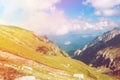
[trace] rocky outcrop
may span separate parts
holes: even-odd
[[[120,70],[120,29],[118,28],[116,28],[112,30],[107,32],[102,35],[98,37],[94,40],[88,45],[87,44],[87,48],[83,49],[81,53],[78,53],[81,55],[77,55],[73,58],[75,58],[82,61],[87,64],[90,65],[88,64],[92,64],[93,67],[97,67],[104,66],[112,70],[113,71],[115,71]]]
[[[79,54],[83,51],[79,49],[74,52],[74,56],[81,55]]]

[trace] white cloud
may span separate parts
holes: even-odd
[[[59,0],[22,0],[24,1],[18,0],[10,0],[12,1],[6,0],[0,0],[1,5],[2,4],[4,8],[3,15],[0,19],[0,24],[5,24],[21,26],[22,27],[33,31],[39,34],[47,34],[62,35],[72,31],[74,31],[79,28],[81,27],[79,25],[78,27],[71,23],[72,21],[73,20],[69,20],[64,13],[65,12],[57,9],[56,10],[55,4],[61,1]]]
[[[93,7],[97,8],[98,9],[104,9],[113,8],[115,6],[120,4],[120,0],[86,0],[86,3],[91,3]]]
[[[97,22],[96,23],[92,23],[92,22],[86,19],[79,18],[74,20],[72,21],[74,22],[71,22],[74,28],[76,27],[75,31],[81,31],[85,30],[83,31],[88,30],[104,30],[107,29],[105,30],[111,29],[115,27],[118,27],[118,23],[108,19],[102,18]],[[73,28],[72,30],[74,30]]]
[[[120,9],[105,9],[107,10],[103,10],[103,14],[106,16],[119,16],[120,14],[120,10],[119,12]]]
[[[102,15],[102,12],[98,10],[96,10],[95,13],[95,15],[99,15],[97,16]]]
[[[27,29],[34,31],[36,33],[41,34],[60,35],[66,34],[70,32],[80,31],[89,30],[89,29],[94,30],[102,30],[107,28],[105,27],[111,26],[115,26],[113,25],[109,25],[107,20],[96,22],[98,23],[90,23],[92,22],[87,19],[84,19],[81,17],[74,19],[70,20],[65,14],[64,11],[62,11],[56,8],[55,4],[61,1],[59,0],[0,0],[0,5],[3,6],[3,10],[4,9],[1,13],[0,11],[0,15],[3,15],[0,18],[0,24],[15,25],[20,26]]]
[[[14,25],[23,26],[23,28],[26,28],[34,31],[35,32],[43,34],[62,34],[62,32],[64,33],[63,34],[68,32],[68,30],[62,25],[66,25],[67,21],[67,19],[65,15],[64,16],[64,12],[56,9],[55,4],[59,2],[59,0],[10,0],[12,1],[6,0],[0,0],[0,2],[4,8],[3,15],[0,19],[0,23],[3,24],[7,24]],[[59,31],[63,31],[61,32]]]
[[[95,14],[98,15],[111,16],[120,16],[120,11],[119,13],[120,8],[119,7],[115,7],[119,5],[120,5],[120,0],[87,0],[83,3],[85,4],[89,4],[90,3],[96,10]]]
[[[67,41],[63,44],[66,45],[70,45],[71,43],[71,41]]]

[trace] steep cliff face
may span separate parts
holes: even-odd
[[[111,69],[111,70],[115,71],[120,70],[120,29],[118,28],[116,28],[112,30],[108,32],[107,32],[102,35],[98,37],[88,45],[86,49],[82,50],[82,53],[81,51],[80,55],[75,56],[75,58],[80,60],[86,63],[87,64],[92,64],[93,67],[97,67],[104,66]]]

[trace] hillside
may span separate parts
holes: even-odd
[[[71,59],[65,52],[60,49],[50,41],[44,37],[35,35],[33,32],[27,30],[12,26],[5,26],[1,25],[0,28],[0,79],[7,80],[19,80],[15,78],[26,76],[33,76],[37,79],[35,80],[80,80],[72,75],[76,74],[80,74],[84,75],[84,80],[112,80],[110,77],[102,74],[89,67],[83,63],[79,61]]]
[[[113,30],[109,31],[98,37],[94,40],[88,45],[86,46],[88,47],[84,48],[85,49],[80,52],[82,53],[79,53],[79,54],[75,56],[75,58],[81,60],[87,64],[92,66],[94,67],[98,67],[105,66],[103,67],[108,68],[110,69],[110,73],[117,75],[120,75],[120,29],[118,28],[114,28]]]

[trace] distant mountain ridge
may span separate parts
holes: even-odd
[[[78,33],[78,34],[73,33],[69,33],[65,35],[57,35],[55,36],[49,35],[48,38],[60,47],[60,48],[64,50],[72,57],[74,54],[73,54],[76,49],[81,48],[81,50],[84,46],[85,45],[92,41],[96,36],[97,35],[89,34],[82,34]],[[66,45],[66,43],[68,43],[69,41],[69,44]]]
[[[115,28],[112,30],[107,32],[100,36],[99,36],[88,45],[87,46],[84,50],[80,51],[82,52],[78,54],[80,55],[76,55],[75,58],[82,61],[87,64],[90,65],[88,64],[92,64],[93,67],[97,67],[104,66],[115,72],[115,71],[119,71],[120,69],[120,28]]]

